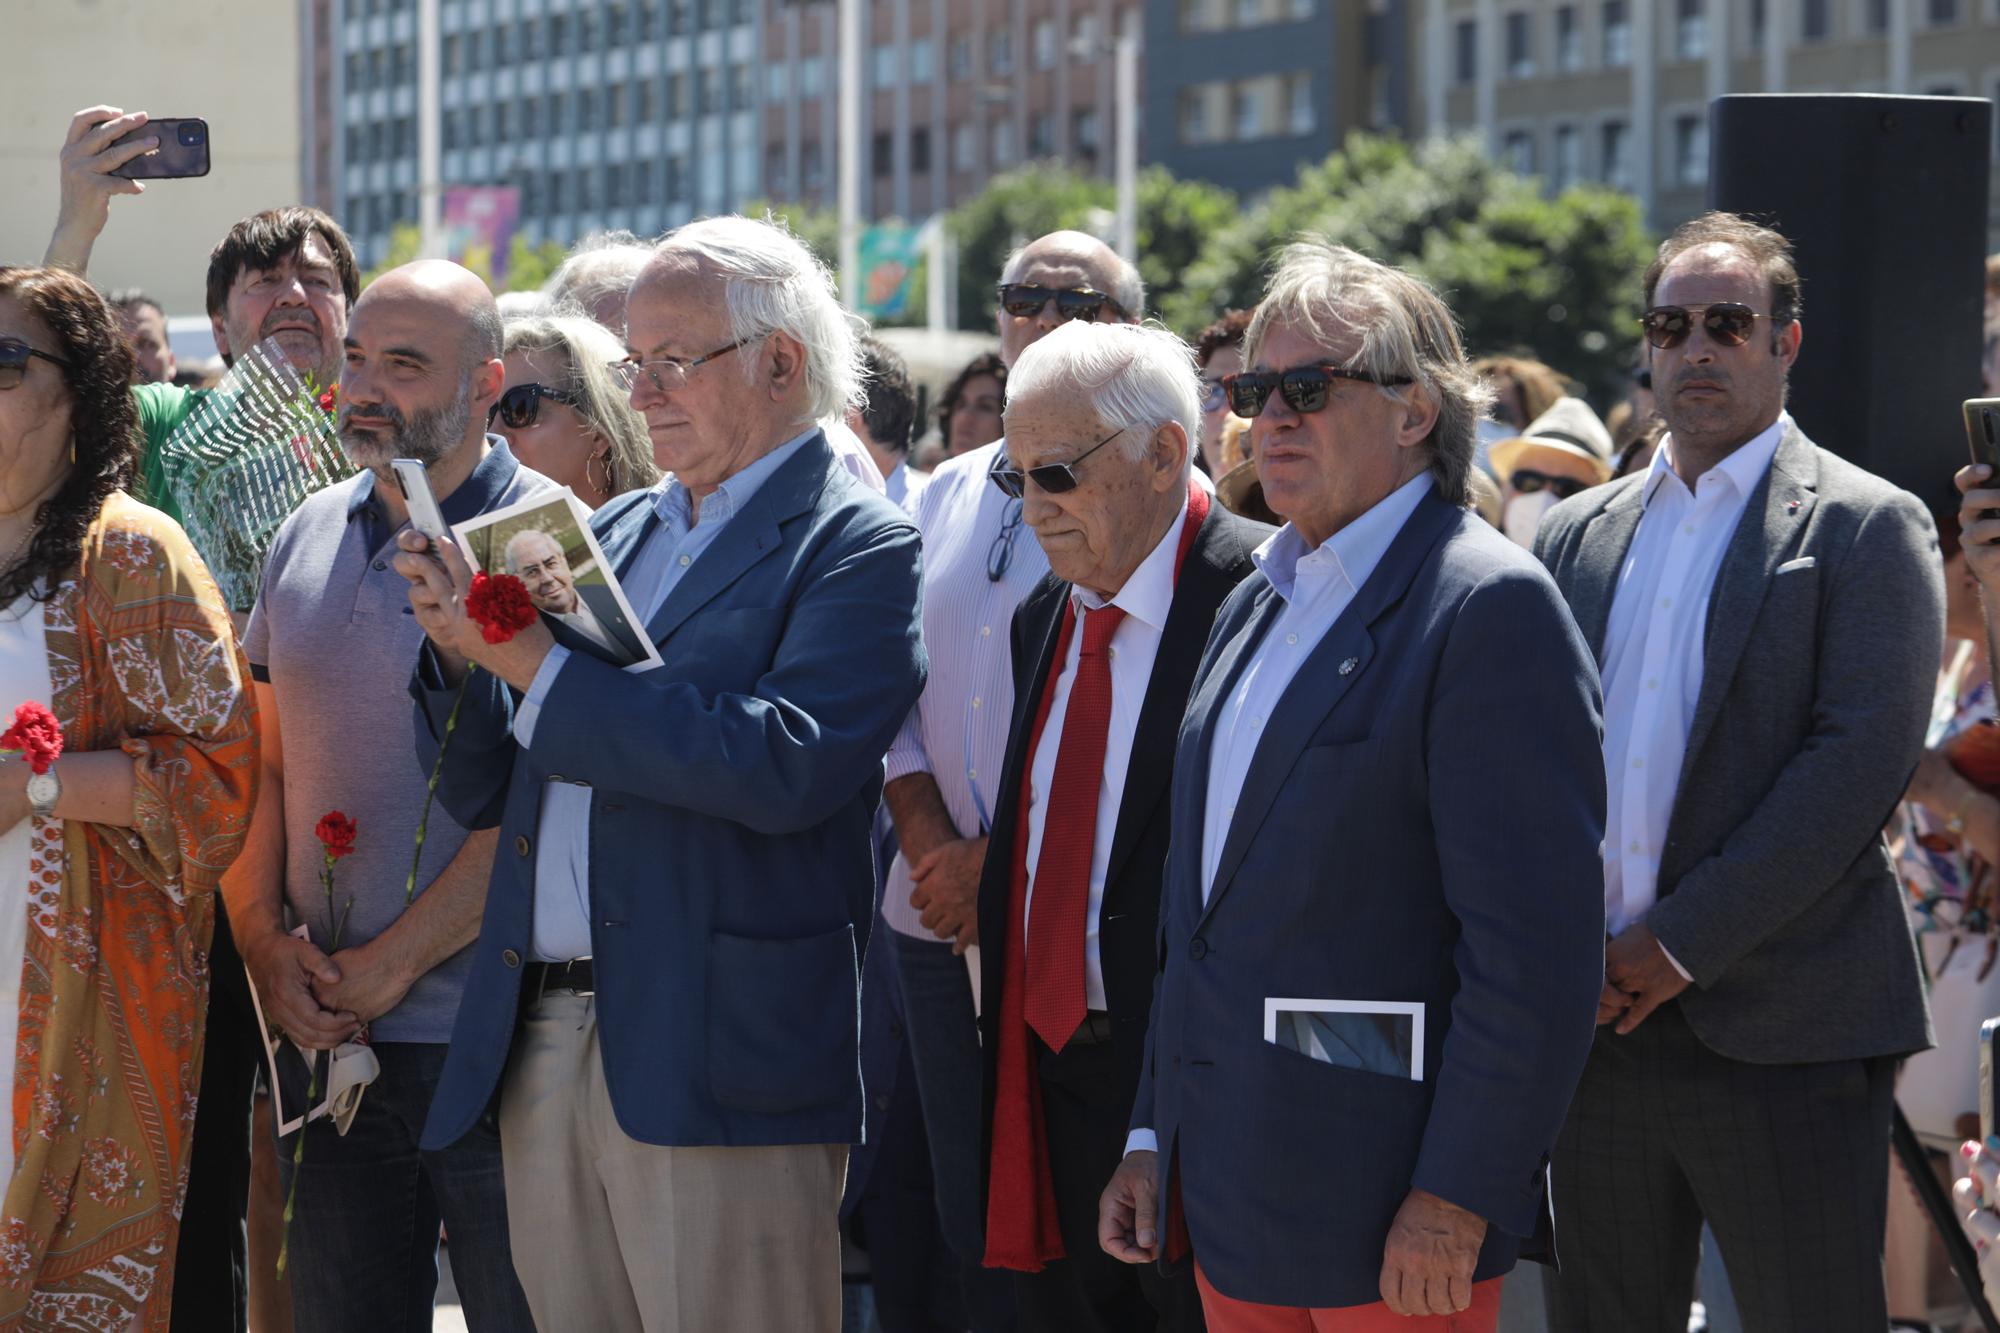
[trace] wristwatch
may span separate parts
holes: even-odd
[[[52,767],[48,772],[30,775],[26,785],[26,793],[33,813],[45,817],[50,816],[61,795],[62,788],[60,780]]]

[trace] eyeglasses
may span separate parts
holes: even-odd
[[[1657,349],[1668,350],[1679,346],[1687,340],[1698,320],[1709,336],[1721,345],[1734,347],[1743,345],[1749,338],[1756,320],[1772,318],[1740,303],[1723,302],[1694,307],[1660,306],[1647,310],[1640,320],[1647,341]]]
[[[1234,414],[1250,420],[1260,415],[1274,392],[1281,394],[1284,402],[1296,412],[1306,414],[1317,412],[1327,407],[1335,380],[1345,380],[1389,387],[1409,385],[1414,381],[1404,376],[1376,376],[1370,372],[1331,365],[1319,365],[1278,372],[1242,372],[1223,377],[1223,382]]]
[[[656,390],[662,394],[671,393],[685,386],[692,370],[744,346],[751,340],[743,339],[689,360],[667,357],[650,360],[631,358],[612,363],[610,369],[613,379],[628,396],[636,387],[642,371]]]
[[[1011,566],[1014,544],[1023,522],[1024,502],[1017,498],[1010,501],[1004,512],[1002,526],[989,548],[986,571],[989,582],[996,583],[1003,579]]]
[[[511,429],[523,429],[534,426],[538,418],[540,402],[544,397],[575,407],[579,402],[579,397],[567,391],[535,383],[529,383],[508,388],[489,409],[488,421],[489,426],[497,416],[503,425]]]
[[[1046,464],[1024,470],[1001,467],[1005,453],[996,456],[995,464],[989,472],[989,479],[1007,495],[1015,499],[1024,499],[1026,481],[1031,479],[1039,489],[1048,494],[1061,494],[1073,490],[1078,484],[1075,467],[1124,432],[1126,428],[1119,428],[1067,463]]]
[[[1204,412],[1212,412],[1222,407],[1227,400],[1228,395],[1224,378],[1202,378],[1202,392],[1199,409]]]
[[[1555,476],[1529,469],[1521,468],[1515,470],[1508,479],[1509,486],[1517,493],[1530,494],[1546,489],[1550,490],[1560,499],[1567,499],[1590,487],[1590,483],[1567,476]]]
[[[70,361],[35,348],[20,340],[9,338],[0,340],[0,390],[12,390],[23,381],[30,358],[39,358],[66,369],[74,368]]]
[[[1093,322],[1107,306],[1120,319],[1126,318],[1126,313],[1118,302],[1107,294],[1086,288],[1058,289],[1031,284],[1005,283],[998,287],[1000,306],[1009,315],[1020,318],[1037,316],[1050,300],[1054,300],[1059,318],[1066,320],[1082,319]]]

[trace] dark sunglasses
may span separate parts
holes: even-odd
[[[0,390],[14,389],[23,381],[30,358],[39,358],[65,369],[73,368],[72,363],[65,359],[32,347],[24,342],[12,338],[0,340]]]
[[[1015,499],[1023,499],[1025,495],[1025,482],[1030,479],[1046,494],[1068,493],[1078,485],[1075,467],[1124,432],[1126,428],[1119,428],[1067,463],[1047,464],[1024,470],[1003,467],[1004,453],[997,456],[995,464],[989,472],[989,479],[1006,495]]]
[[[1024,283],[1003,283],[998,288],[1001,307],[1010,316],[1025,318],[1038,315],[1050,300],[1055,300],[1058,316],[1064,320],[1082,319],[1094,322],[1103,309],[1108,307],[1122,320],[1126,312],[1110,295],[1087,288],[1057,289]]]
[[[1228,395],[1225,381],[1220,378],[1203,378],[1200,408],[1203,412],[1212,412],[1222,407],[1227,400]]]
[[[575,407],[579,401],[578,396],[568,391],[554,388],[537,383],[529,383],[508,388],[489,409],[488,422],[490,426],[496,416],[509,429],[523,429],[533,426],[538,418],[541,399],[547,398]]]
[[[1327,406],[1335,380],[1346,380],[1390,387],[1410,385],[1413,381],[1407,376],[1378,377],[1369,372],[1330,365],[1320,365],[1273,372],[1242,372],[1223,377],[1223,382],[1234,415],[1252,420],[1260,415],[1275,391],[1293,411],[1303,414],[1318,412]]]
[[[1023,522],[1024,504],[1017,498],[1010,501],[1003,512],[1003,522],[1000,530],[989,547],[986,572],[989,582],[996,583],[1003,579],[1011,566],[1015,542]]]
[[[1656,349],[1667,350],[1680,346],[1691,334],[1697,321],[1712,339],[1724,346],[1741,346],[1748,340],[1757,320],[1771,318],[1739,303],[1723,302],[1694,307],[1660,306],[1648,310],[1639,318],[1647,341]]]
[[[1566,476],[1553,476],[1534,470],[1522,468],[1514,471],[1508,479],[1508,484],[1516,493],[1529,494],[1546,489],[1550,490],[1560,499],[1567,499],[1590,487],[1590,483]]]

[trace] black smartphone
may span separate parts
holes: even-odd
[[[1964,401],[1962,408],[1970,455],[1973,463],[1986,465],[1994,469],[1988,485],[2000,484],[2000,398],[1992,399],[1971,399]]]
[[[158,179],[203,177],[210,171],[209,125],[202,118],[155,118],[114,142],[114,147],[142,138],[157,136],[159,142],[156,149],[131,159],[112,173],[130,179]]]

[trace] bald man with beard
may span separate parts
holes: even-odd
[[[223,885],[228,908],[266,1017],[305,1049],[330,1050],[365,1033],[381,1068],[344,1135],[326,1118],[307,1125],[300,1159],[287,1139],[279,1160],[295,1206],[289,1237],[290,1285],[297,1333],[409,1327],[434,1302],[440,1222],[450,1226],[453,1274],[472,1330],[530,1333],[534,1325],[511,1262],[498,1130],[491,1120],[447,1149],[423,1152],[418,1145],[468,973],[498,836],[432,808],[410,898],[405,893],[427,777],[414,763],[386,761],[381,737],[410,734],[410,672],[425,641],[391,561],[409,513],[389,466],[396,457],[422,460],[447,522],[457,523],[552,490],[550,482],[516,463],[503,440],[483,432],[488,409],[504,387],[500,318],[485,284],[458,264],[427,260],[391,271],[371,284],[346,323],[338,431],[359,475],[307,498],[276,535],[245,641],[261,712],[263,782],[244,851]],[[360,836],[334,876],[334,910],[319,879],[325,862],[313,828],[325,812],[339,810],[355,820]],[[287,931],[304,922],[308,939]]]

